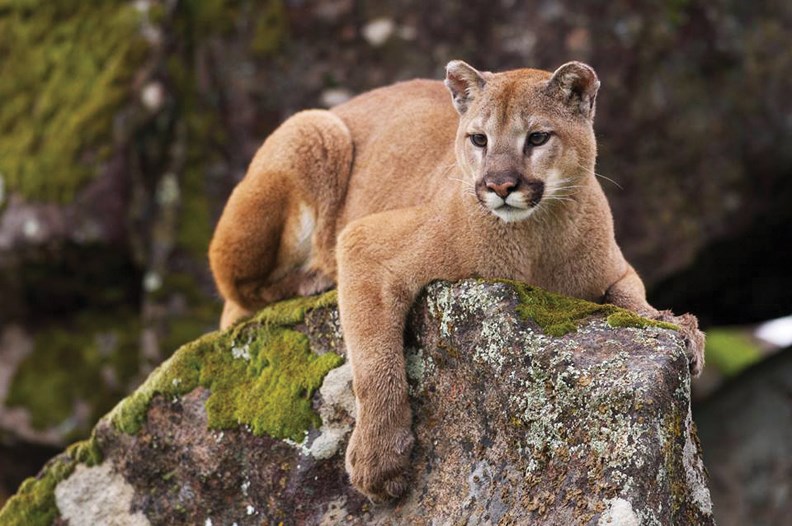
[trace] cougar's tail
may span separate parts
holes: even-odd
[[[326,279],[334,278],[335,268],[334,254],[336,219],[343,204],[353,159],[353,144],[349,129],[338,116],[326,110],[311,110],[298,113],[285,122],[268,137],[255,156],[245,177],[232,192],[216,228],[209,250],[210,265],[221,295],[244,309],[251,310],[311,288],[303,282],[307,279],[317,279],[317,273]]]

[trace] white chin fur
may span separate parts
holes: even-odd
[[[484,197],[484,203],[488,209],[505,223],[514,223],[526,220],[533,213],[534,209],[532,206],[526,206],[524,198],[519,194],[510,194],[505,200],[491,192],[487,192]]]
[[[500,208],[492,210],[493,213],[506,223],[518,222],[526,219],[533,213],[534,209],[533,207],[529,208],[517,208],[504,206]]]
[[[507,223],[523,221],[529,217],[533,212],[534,208],[525,206],[524,201],[518,194],[512,194],[508,196],[506,201],[493,193],[489,192],[485,196],[484,200],[487,207],[493,213],[502,220]],[[503,206],[508,204],[510,206]]]

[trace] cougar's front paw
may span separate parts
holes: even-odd
[[[705,334],[699,330],[697,318],[690,314],[685,314],[678,316],[673,315],[670,311],[662,311],[658,319],[677,325],[683,338],[686,348],[690,372],[693,377],[700,375],[703,369],[705,362]]]
[[[346,469],[355,488],[376,503],[400,497],[405,493],[408,487],[408,471],[410,455],[414,442],[414,437],[409,427],[389,428],[376,428],[372,426],[362,426],[358,424],[353,431],[346,453]]]

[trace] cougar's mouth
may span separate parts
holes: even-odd
[[[534,212],[535,206],[531,203],[526,203],[522,200],[510,199],[508,198],[505,200],[497,196],[485,196],[485,199],[479,199],[483,207],[505,222],[509,223],[514,222],[518,222],[526,219]]]
[[[482,205],[505,222],[515,222],[527,219],[533,212],[544,196],[545,190],[544,183],[538,180],[526,181],[522,179],[516,184],[510,180],[503,181],[496,176],[484,177],[477,186],[477,197]]]
[[[534,207],[524,208],[512,206],[512,205],[505,204],[500,207],[492,210],[495,215],[505,222],[509,223],[522,221],[527,219],[534,211]]]
[[[518,222],[526,219],[534,212],[535,208],[541,200],[542,195],[527,195],[523,192],[515,192],[508,195],[505,199],[492,192],[485,192],[477,194],[478,200],[482,206],[505,222]]]

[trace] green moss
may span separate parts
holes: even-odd
[[[116,407],[111,417],[113,424],[121,431],[131,434],[137,433],[144,422],[151,399],[157,394],[176,396],[190,392],[199,386],[207,387],[211,393],[206,403],[209,424],[211,428],[222,429],[248,425],[253,433],[301,441],[307,428],[320,425],[319,416],[312,410],[312,396],[328,372],[344,360],[333,352],[317,356],[311,352],[306,336],[292,328],[302,321],[307,310],[334,304],[337,296],[332,292],[317,298],[298,298],[267,307],[248,322],[241,323],[224,332],[210,334],[181,348],[166,362],[156,370],[139,390]]]
[[[139,16],[130,3],[67,0],[63,1],[28,0],[5,2],[0,12],[0,98],[0,170],[5,178],[9,190],[18,191],[29,199],[69,201],[77,189],[97,172],[97,165],[109,152],[107,145],[112,142],[113,117],[117,110],[130,96],[132,74],[144,58],[147,47],[138,33]]]
[[[136,314],[131,312],[115,313],[84,311],[65,323],[38,331],[34,351],[22,362],[13,378],[6,401],[8,407],[22,407],[29,411],[33,428],[42,429],[67,425],[78,402],[86,403],[91,411],[90,425],[111,408],[115,402],[126,393],[127,385],[138,372],[139,321]],[[86,432],[86,428],[71,430],[78,435]],[[112,381],[107,380],[108,375],[113,376]]]
[[[738,329],[722,328],[714,328],[707,331],[706,354],[709,366],[714,366],[726,376],[732,376],[761,359],[761,353],[758,346],[745,332]]]
[[[319,296],[309,297],[300,297],[285,301],[263,310],[254,317],[254,321],[262,324],[266,326],[273,325],[292,325],[301,322],[304,318],[307,311],[325,307],[331,307],[337,305],[338,298],[336,290],[332,290]]]
[[[625,309],[614,308],[613,312],[608,315],[607,321],[610,326],[615,328],[620,327],[628,327],[639,328],[654,327],[675,330],[680,329],[676,325],[669,323],[645,318]]]
[[[90,467],[98,465],[103,461],[103,455],[93,435],[89,439],[77,442],[68,447],[66,451],[67,455],[78,463],[84,464]]]
[[[596,314],[606,315],[608,324],[613,327],[633,327],[637,328],[656,327],[677,330],[676,325],[647,319],[627,310],[608,304],[598,304],[549,292],[536,287],[532,287],[520,282],[509,280],[497,280],[512,286],[517,292],[521,301],[517,308],[518,314],[524,319],[530,319],[537,323],[546,334],[553,336],[560,336],[576,330],[581,322],[587,318]]]
[[[59,516],[54,493],[57,484],[71,475],[76,465],[73,461],[65,460],[59,458],[52,461],[38,477],[28,479],[24,481],[15,495],[9,499],[0,512],[0,524],[11,526],[49,526]]]
[[[50,526],[59,515],[55,497],[55,489],[58,484],[70,476],[78,463],[94,466],[102,462],[102,454],[93,436],[89,439],[79,442],[69,447],[66,452],[50,461],[42,470],[38,476],[26,479],[20,486],[16,494],[7,501],[0,511],[0,524],[7,526]]]

